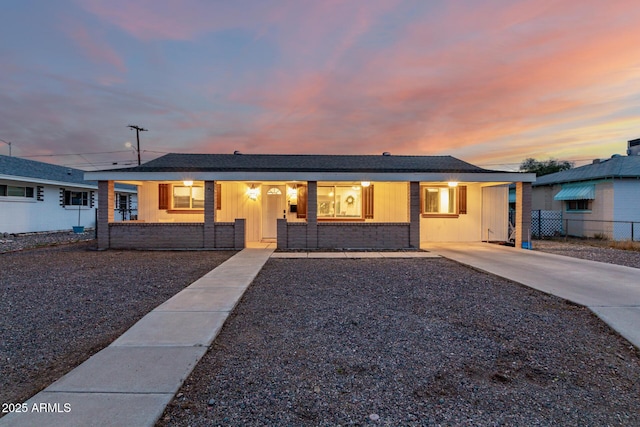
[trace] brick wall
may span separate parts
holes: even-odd
[[[173,223],[169,224],[161,223],[138,224],[118,223],[109,224],[110,238],[110,249],[124,249],[128,248],[133,249],[172,249],[183,248],[194,249],[203,247],[203,237],[204,225],[201,223]]]
[[[287,223],[287,234],[286,246],[282,249],[303,249],[308,248],[307,241],[307,228],[308,228],[306,223]],[[278,248],[282,248],[279,240],[278,242]]]
[[[318,223],[318,248],[327,248],[364,249],[401,249],[410,247],[410,238],[409,240],[410,227],[409,223]]]
[[[308,224],[304,223],[287,223],[283,220],[278,222],[278,249],[285,249],[404,249],[410,247],[410,223],[317,223],[317,246],[312,248],[307,245]]]
[[[129,223],[108,223],[109,237],[109,248],[114,249],[193,249],[210,248],[210,244],[205,246],[204,235],[204,223]],[[216,248],[227,249],[244,249],[244,220],[236,220],[236,223],[215,223],[215,240]]]
[[[222,223],[215,223],[215,242],[218,248],[231,248],[235,247],[234,244],[234,223],[228,222]]]

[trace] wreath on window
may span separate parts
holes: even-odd
[[[347,197],[346,200],[345,200],[348,205],[352,205],[353,204],[355,200],[353,196],[352,197],[351,195]]]

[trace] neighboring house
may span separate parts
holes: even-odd
[[[98,183],[83,180],[85,171],[21,158],[0,155],[0,233],[21,233],[68,230],[77,225],[80,217],[80,225],[87,227],[95,227]],[[136,186],[119,184],[113,194],[119,206],[124,205],[133,209],[137,206]],[[119,211],[115,218],[122,217]]]
[[[508,231],[508,183],[517,183],[520,203],[525,203],[525,211],[530,212],[530,189],[536,175],[486,170],[449,156],[335,155],[246,155],[236,154],[168,154],[140,166],[124,169],[87,172],[85,178],[99,181],[100,197],[111,201],[115,181],[136,184],[139,190],[139,213],[137,221],[114,223],[112,205],[101,205],[98,216],[98,244],[100,248],[241,248],[248,242],[273,241],[282,249],[353,248],[418,248],[423,241],[457,241],[506,240]],[[521,231],[529,226],[526,218],[515,226]],[[516,242],[520,248],[523,236],[520,231]]]
[[[640,156],[632,144],[640,140],[629,141],[629,156],[615,155],[608,159],[595,159],[592,164],[544,176],[538,177],[532,189],[532,209],[536,210],[561,212],[564,234],[589,237],[602,236],[618,240],[640,239]]]

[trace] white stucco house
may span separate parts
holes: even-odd
[[[96,211],[98,204],[97,192],[98,188],[97,182],[84,181],[84,171],[77,169],[9,156],[0,155],[0,233],[22,233],[71,230],[73,226],[79,225],[90,228],[95,227]],[[118,185],[114,192],[114,209],[118,209],[113,220],[131,217],[128,213],[137,207],[137,191],[135,186],[127,185]]]
[[[532,209],[537,210],[557,212],[561,213],[564,234],[587,237],[604,236],[616,240],[640,240],[640,140],[629,141],[628,156],[615,155],[607,159],[596,159],[591,164],[560,172],[539,177],[533,185],[532,194]]]
[[[508,184],[516,183],[518,204],[530,212],[530,189],[536,175],[486,170],[449,156],[344,155],[282,155],[236,154],[168,154],[140,166],[122,169],[86,172],[85,179],[99,182],[100,199],[109,201],[99,206],[98,242],[99,248],[243,248],[247,242],[272,241],[281,249],[364,248],[419,248],[421,242],[503,240],[508,238]],[[134,184],[140,189],[137,221],[114,222],[114,183]],[[524,215],[516,225],[518,233],[516,242],[519,248],[529,223]]]

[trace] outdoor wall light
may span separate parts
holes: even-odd
[[[259,189],[254,186],[256,185],[252,184],[251,183],[251,187],[247,190],[247,194],[249,198],[250,199],[255,201],[256,200],[257,200],[259,193]]]
[[[366,187],[365,188],[370,186],[371,184],[371,182],[369,181],[362,181],[361,184],[362,187]]]
[[[297,199],[297,188],[294,186],[287,186],[287,197],[290,199]]]
[[[189,187],[193,185],[193,181],[191,180],[184,180],[183,182],[184,186],[188,186]]]
[[[448,186],[453,188],[458,186],[458,182],[448,182]]]

